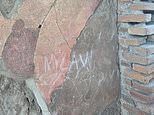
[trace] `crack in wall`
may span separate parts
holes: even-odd
[[[45,22],[45,21],[48,17],[48,16],[50,13],[52,9],[56,4],[56,2],[59,0],[54,0],[54,1],[51,5],[47,13],[41,23],[40,22],[39,28],[41,28]]]
[[[63,33],[59,25],[58,20],[57,14],[55,6],[54,6],[56,17],[56,24],[58,28],[61,35],[62,35],[63,39],[66,43],[70,50],[71,48]]]

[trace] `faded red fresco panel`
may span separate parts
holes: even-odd
[[[36,71],[39,71],[38,79],[37,84],[39,88],[44,96],[47,102],[50,102],[50,96],[53,91],[64,82],[65,76],[68,70],[68,68],[70,61],[70,57],[71,49],[64,43],[65,44],[60,44],[58,48],[50,54],[49,55],[39,56],[38,61],[38,70]],[[75,42],[72,38],[72,40],[68,42],[74,44]]]
[[[65,77],[67,73],[70,62],[71,49],[76,42],[75,42],[80,33],[84,27],[88,19],[93,13],[99,2],[99,0],[80,0],[76,1],[68,0],[59,0],[49,15],[40,33],[40,36],[37,44],[35,60],[35,72],[37,75],[37,85],[42,93],[47,103],[50,103],[51,97],[52,92],[58,87],[61,86],[64,81]]]

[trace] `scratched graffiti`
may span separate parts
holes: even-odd
[[[51,95],[54,90],[63,84],[64,81],[66,76],[67,76],[67,72],[71,71],[71,69],[75,67],[76,71],[77,69],[77,73],[76,77],[80,77],[78,76],[80,72],[83,68],[86,68],[87,71],[91,71],[94,66],[92,66],[92,58],[93,52],[91,51],[87,51],[86,53],[78,55],[74,54],[72,54],[72,60],[70,64],[70,50],[66,49],[69,51],[65,51],[59,50],[50,54],[51,55],[46,55],[41,57],[39,61],[40,63],[39,68],[38,70],[40,74],[39,74],[37,82],[38,84],[38,86],[43,94],[44,98],[48,101],[46,102],[50,102],[51,98]],[[49,88],[46,88],[47,87]]]
[[[80,77],[79,76],[79,74],[83,69],[88,72],[92,71],[94,68],[95,67],[93,61],[93,51],[91,50],[92,51],[88,51],[82,54],[81,53],[77,55],[74,53],[72,55],[72,60],[69,67],[69,72],[73,70],[74,68],[78,71],[76,71],[77,75],[76,73],[76,78]]]
[[[42,1],[30,0],[0,0],[0,11],[2,14],[0,18],[0,33],[2,42],[0,47],[3,51],[3,47],[6,40],[11,31],[10,25],[13,25],[15,19],[20,18],[24,20],[25,28],[32,29],[37,27],[43,21],[42,27],[39,32],[39,37],[36,43],[35,41],[36,48],[35,52],[33,49],[33,56],[31,53],[26,47],[30,45],[35,45],[27,41],[28,45],[22,43],[26,43],[20,38],[21,46],[19,49],[13,46],[14,56],[12,52],[3,57],[9,58],[16,61],[7,61],[10,65],[10,71],[16,69],[18,73],[23,72],[27,77],[27,73],[34,74],[36,75],[35,80],[36,80],[37,88],[43,96],[49,107],[55,102],[55,113],[62,115],[80,115],[78,114],[90,115],[96,111],[104,110],[104,107],[111,103],[117,94],[118,85],[116,74],[117,67],[115,59],[116,55],[116,46],[114,42],[113,37],[116,33],[115,21],[116,19],[115,15],[116,7],[114,0],[109,1],[107,0],[59,0],[46,0]],[[33,71],[30,73],[26,66],[20,63],[22,61],[31,65]],[[26,41],[34,33],[27,34],[28,32],[21,34]],[[17,51],[23,47],[27,52],[29,57],[22,51]],[[37,94],[36,89],[34,95],[37,100],[39,100]],[[17,56],[16,52],[19,52],[21,59]],[[57,1],[56,4],[52,5],[53,1]],[[37,105],[43,101],[37,101]],[[32,60],[29,61],[30,55]],[[22,1],[23,1],[22,7],[21,5]],[[48,16],[44,15],[48,13]],[[50,11],[51,6],[53,7]],[[17,35],[20,36],[18,33],[17,31]],[[55,98],[56,95],[57,101]],[[13,63],[17,62],[17,64]]]
[[[89,18],[94,12],[96,8],[100,1],[101,0],[81,0],[77,1],[65,0],[66,1],[61,0],[57,0],[57,2],[56,3],[47,17],[41,29],[38,41],[37,40],[37,45],[35,55],[35,70],[37,85],[40,91],[44,97],[47,103],[51,103],[51,96],[52,92],[62,85],[67,75],[69,68],[71,60],[70,56],[72,55],[71,53],[74,45],[76,44],[76,40],[85,26]],[[27,20],[27,24],[30,26],[33,25],[33,26],[37,25],[41,21],[38,21],[43,19],[44,15],[44,13],[49,10],[48,9],[50,6],[52,2],[50,0],[46,5],[40,4],[43,2],[38,3],[34,0],[31,0],[34,2],[32,2],[35,7],[35,9],[31,8],[29,8],[29,3],[31,3],[30,1],[28,2],[24,2],[20,11],[22,13],[23,13]],[[36,17],[30,18],[32,17],[28,17],[34,14],[39,14],[41,15],[36,15]],[[30,12],[28,13],[24,12],[27,8],[28,6]],[[87,62],[82,63],[85,57],[82,57],[83,59],[80,59],[80,64],[85,63]]]
[[[63,72],[61,71],[66,70],[65,64],[66,58],[66,54],[64,53],[62,53],[62,57],[60,62],[58,58],[57,60],[58,57],[54,54],[51,54],[49,58],[47,57],[49,56],[44,56],[44,73],[46,73],[51,70],[55,71],[59,71]]]

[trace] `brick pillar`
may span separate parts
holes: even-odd
[[[154,21],[153,17],[154,11],[154,3],[152,3],[152,0],[118,0],[119,4],[118,7],[118,11],[119,38],[119,54],[120,60],[121,82],[121,105],[122,115],[154,115],[154,25],[153,21]]]

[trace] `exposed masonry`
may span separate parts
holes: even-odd
[[[154,115],[154,22],[154,15],[153,17],[154,11],[154,1],[152,0],[119,0],[119,8],[118,12],[119,16],[118,22],[119,20],[119,53],[120,59],[121,81],[121,95],[122,115]]]

